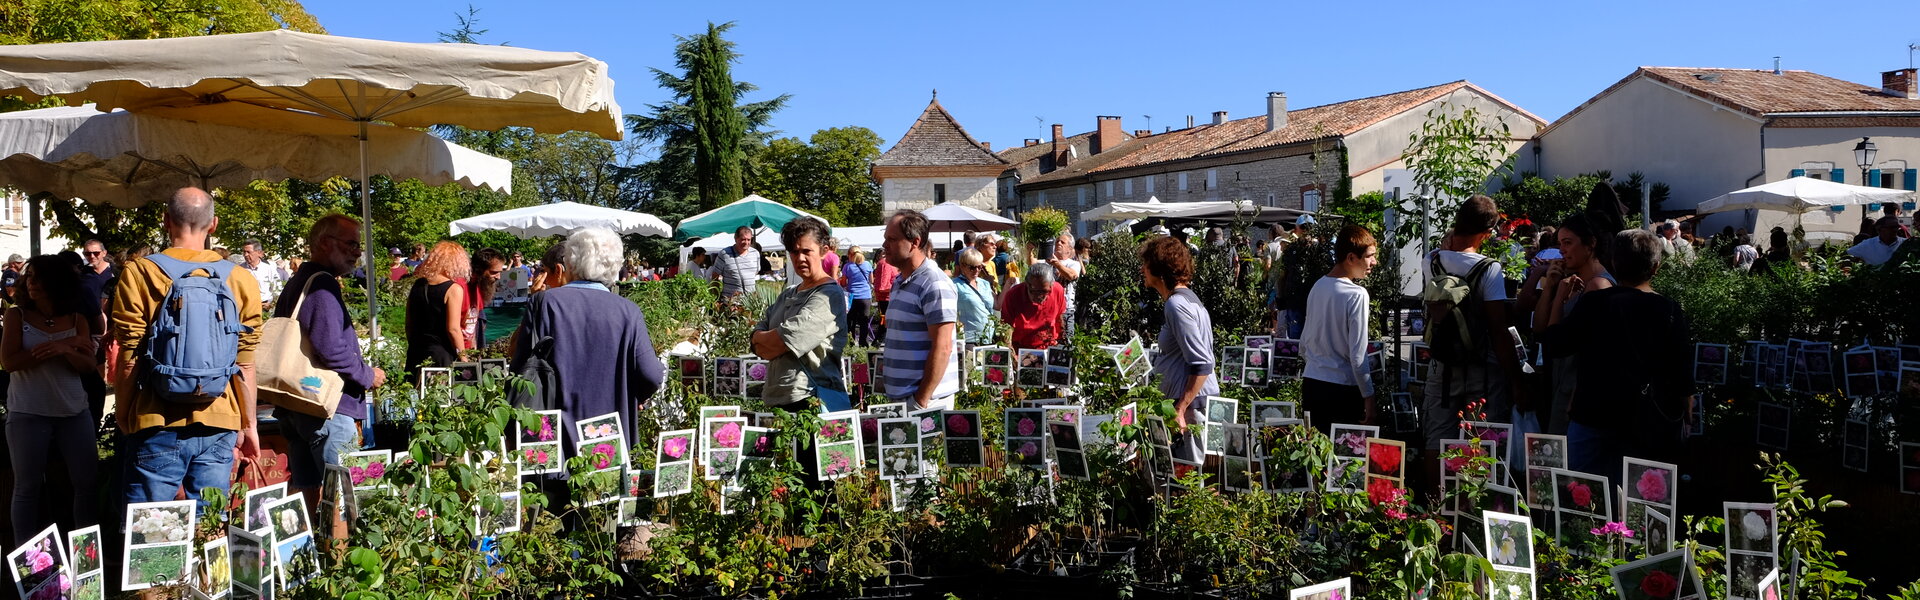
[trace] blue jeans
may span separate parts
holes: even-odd
[[[294,488],[318,488],[322,483],[326,465],[340,465],[340,454],[357,450],[355,441],[359,428],[355,420],[345,414],[337,414],[328,419],[287,411],[276,410],[281,432],[288,439],[289,485]]]
[[[178,428],[149,428],[131,435],[124,446],[132,460],[125,461],[124,476],[127,503],[173,501],[183,486],[189,499],[201,500],[200,506],[204,511],[205,503],[200,496],[202,488],[212,487],[224,495],[229,491],[238,432],[199,424]]]
[[[1576,421],[1569,423],[1567,436],[1568,440],[1569,466],[1571,470],[1598,476],[1603,475],[1607,477],[1611,485],[1619,486],[1626,444],[1620,435],[1605,430],[1584,425]]]
[[[63,499],[71,504],[71,518],[63,523],[65,530],[95,524],[95,506],[98,499],[96,433],[91,413],[60,417],[41,416],[17,411],[6,414],[6,438],[15,479],[10,514],[14,536],[11,545],[24,544],[31,536],[53,522],[41,519],[46,471],[56,456],[64,462],[72,487],[72,497]]]

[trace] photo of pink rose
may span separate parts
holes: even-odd
[[[1667,479],[1669,472],[1663,469],[1651,468],[1643,472],[1635,483],[1635,488],[1641,498],[1652,502],[1666,502],[1668,495],[1668,486]]]
[[[736,423],[728,423],[713,432],[713,440],[717,448],[738,448],[742,441],[742,432],[740,424]]]

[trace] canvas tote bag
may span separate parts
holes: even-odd
[[[290,317],[274,317],[264,324],[255,358],[258,398],[277,407],[320,418],[332,418],[341,399],[343,382],[339,374],[333,371],[314,367],[311,344],[307,341],[297,319],[313,281],[325,274],[315,273],[304,285]]]

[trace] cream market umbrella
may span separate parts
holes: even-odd
[[[352,123],[293,112],[251,106],[218,108],[202,106],[132,113],[124,111],[101,112],[91,107],[60,107],[0,113],[0,182],[30,195],[43,193],[130,209],[167,196],[178,187],[191,185],[208,188],[243,186],[256,179],[275,181],[290,178],[316,181],[358,173],[356,154],[358,127]],[[368,128],[371,172],[401,179],[418,179],[433,185],[456,182],[471,187],[510,192],[512,164],[419,131],[376,124]],[[226,124],[251,123],[251,128]]]
[[[662,220],[649,214],[563,201],[559,202],[512,209],[457,220],[449,223],[449,235],[456,235],[468,232],[503,231],[522,238],[532,238],[567,234],[580,229],[591,227],[605,228],[619,234],[666,237],[672,235],[672,229]]]
[[[1735,191],[1700,203],[1696,209],[1696,213],[1703,214],[1750,209],[1780,211],[1796,215],[1841,206],[1910,201],[1916,194],[1911,191],[1853,185],[1804,177],[1796,177]]]
[[[612,140],[622,137],[621,118],[605,63],[580,54],[472,44],[405,43],[275,30],[267,32],[176,38],[0,46],[0,95],[18,95],[30,100],[57,94],[72,103],[94,102],[103,110],[123,107],[135,112],[163,106],[248,105],[307,112],[359,125],[362,220],[371,221],[367,180],[369,176],[367,129],[376,121],[411,127],[445,124],[488,130],[520,125],[542,132],[586,131]],[[370,314],[378,315],[375,295],[369,295]],[[367,252],[367,272],[373,273],[374,252]],[[370,222],[364,233],[369,249],[373,230]]]

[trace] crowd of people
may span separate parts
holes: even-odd
[[[368,362],[343,297],[341,279],[354,277],[362,254],[361,222],[338,213],[318,219],[304,236],[305,257],[275,262],[256,240],[227,256],[208,245],[218,226],[211,195],[186,187],[173,194],[164,215],[165,250],[136,249],[114,262],[97,240],[82,244],[82,252],[9,259],[0,362],[10,376],[6,425],[16,481],[11,516],[17,539],[47,524],[46,456],[60,457],[76,490],[100,485],[93,445],[95,425],[110,412],[124,466],[119,494],[129,503],[199,497],[202,489],[228,490],[236,464],[260,453],[254,367],[266,318],[294,318],[310,345],[314,367],[338,373],[345,386],[332,417],[273,411],[287,443],[291,486],[310,495],[366,428],[368,391],[385,385],[389,375]],[[1664,264],[1697,259],[1698,251],[1677,226],[1628,230],[1620,216],[1594,207],[1538,232],[1540,241],[1521,256],[1489,256],[1481,248],[1506,229],[1494,200],[1477,195],[1458,207],[1441,246],[1428,257],[1427,326],[1445,331],[1417,398],[1424,449],[1436,453],[1468,418],[1513,423],[1513,435],[1542,431],[1569,437],[1573,469],[1614,476],[1621,456],[1676,460],[1692,403],[1687,320],[1679,306],[1649,286]],[[1045,252],[1021,260],[993,233],[970,233],[948,252],[936,251],[926,215],[904,210],[887,217],[882,247],[838,250],[826,224],[797,218],[779,231],[791,277],[752,327],[751,353],[770,362],[762,402],[781,411],[843,410],[855,406],[840,368],[850,345],[884,347],[875,391],[916,408],[950,407],[961,386],[960,347],[1010,341],[1015,348],[1042,349],[1068,343],[1075,326],[1075,286],[1087,273],[1087,243],[1063,232]],[[471,359],[487,341],[485,308],[495,294],[527,284],[526,314],[506,345],[514,373],[537,363],[552,370],[539,394],[571,426],[580,419],[616,412],[628,423],[664,383],[664,370],[639,307],[614,292],[638,274],[617,233],[589,227],[555,244],[535,263],[488,248],[470,253],[458,243],[415,244],[387,276],[406,285],[406,375]],[[1373,299],[1363,283],[1381,259],[1375,231],[1347,224],[1322,243],[1304,224],[1275,226],[1270,243],[1241,246],[1209,232],[1208,247],[1232,251],[1237,277],[1267,273],[1275,336],[1300,340],[1303,406],[1323,432],[1333,423],[1375,424],[1388,414],[1368,361]],[[1161,302],[1153,370],[1175,410],[1177,457],[1198,460],[1201,442],[1186,430],[1206,420],[1207,399],[1220,393],[1212,315],[1192,289],[1197,247],[1181,236],[1154,233],[1139,246],[1140,280]],[[694,253],[688,272],[713,281],[729,302],[754,293],[770,266],[744,226],[730,248]],[[1736,248],[1729,256],[1756,266],[1781,259],[1782,231],[1766,254]],[[210,301],[221,320],[201,331],[183,306]],[[1502,260],[1527,260],[1526,276],[1511,300]],[[71,497],[73,526],[95,523],[93,497]],[[1882,221],[1872,242],[1899,249],[1905,238]],[[549,494],[565,494],[557,476],[547,480]]]

